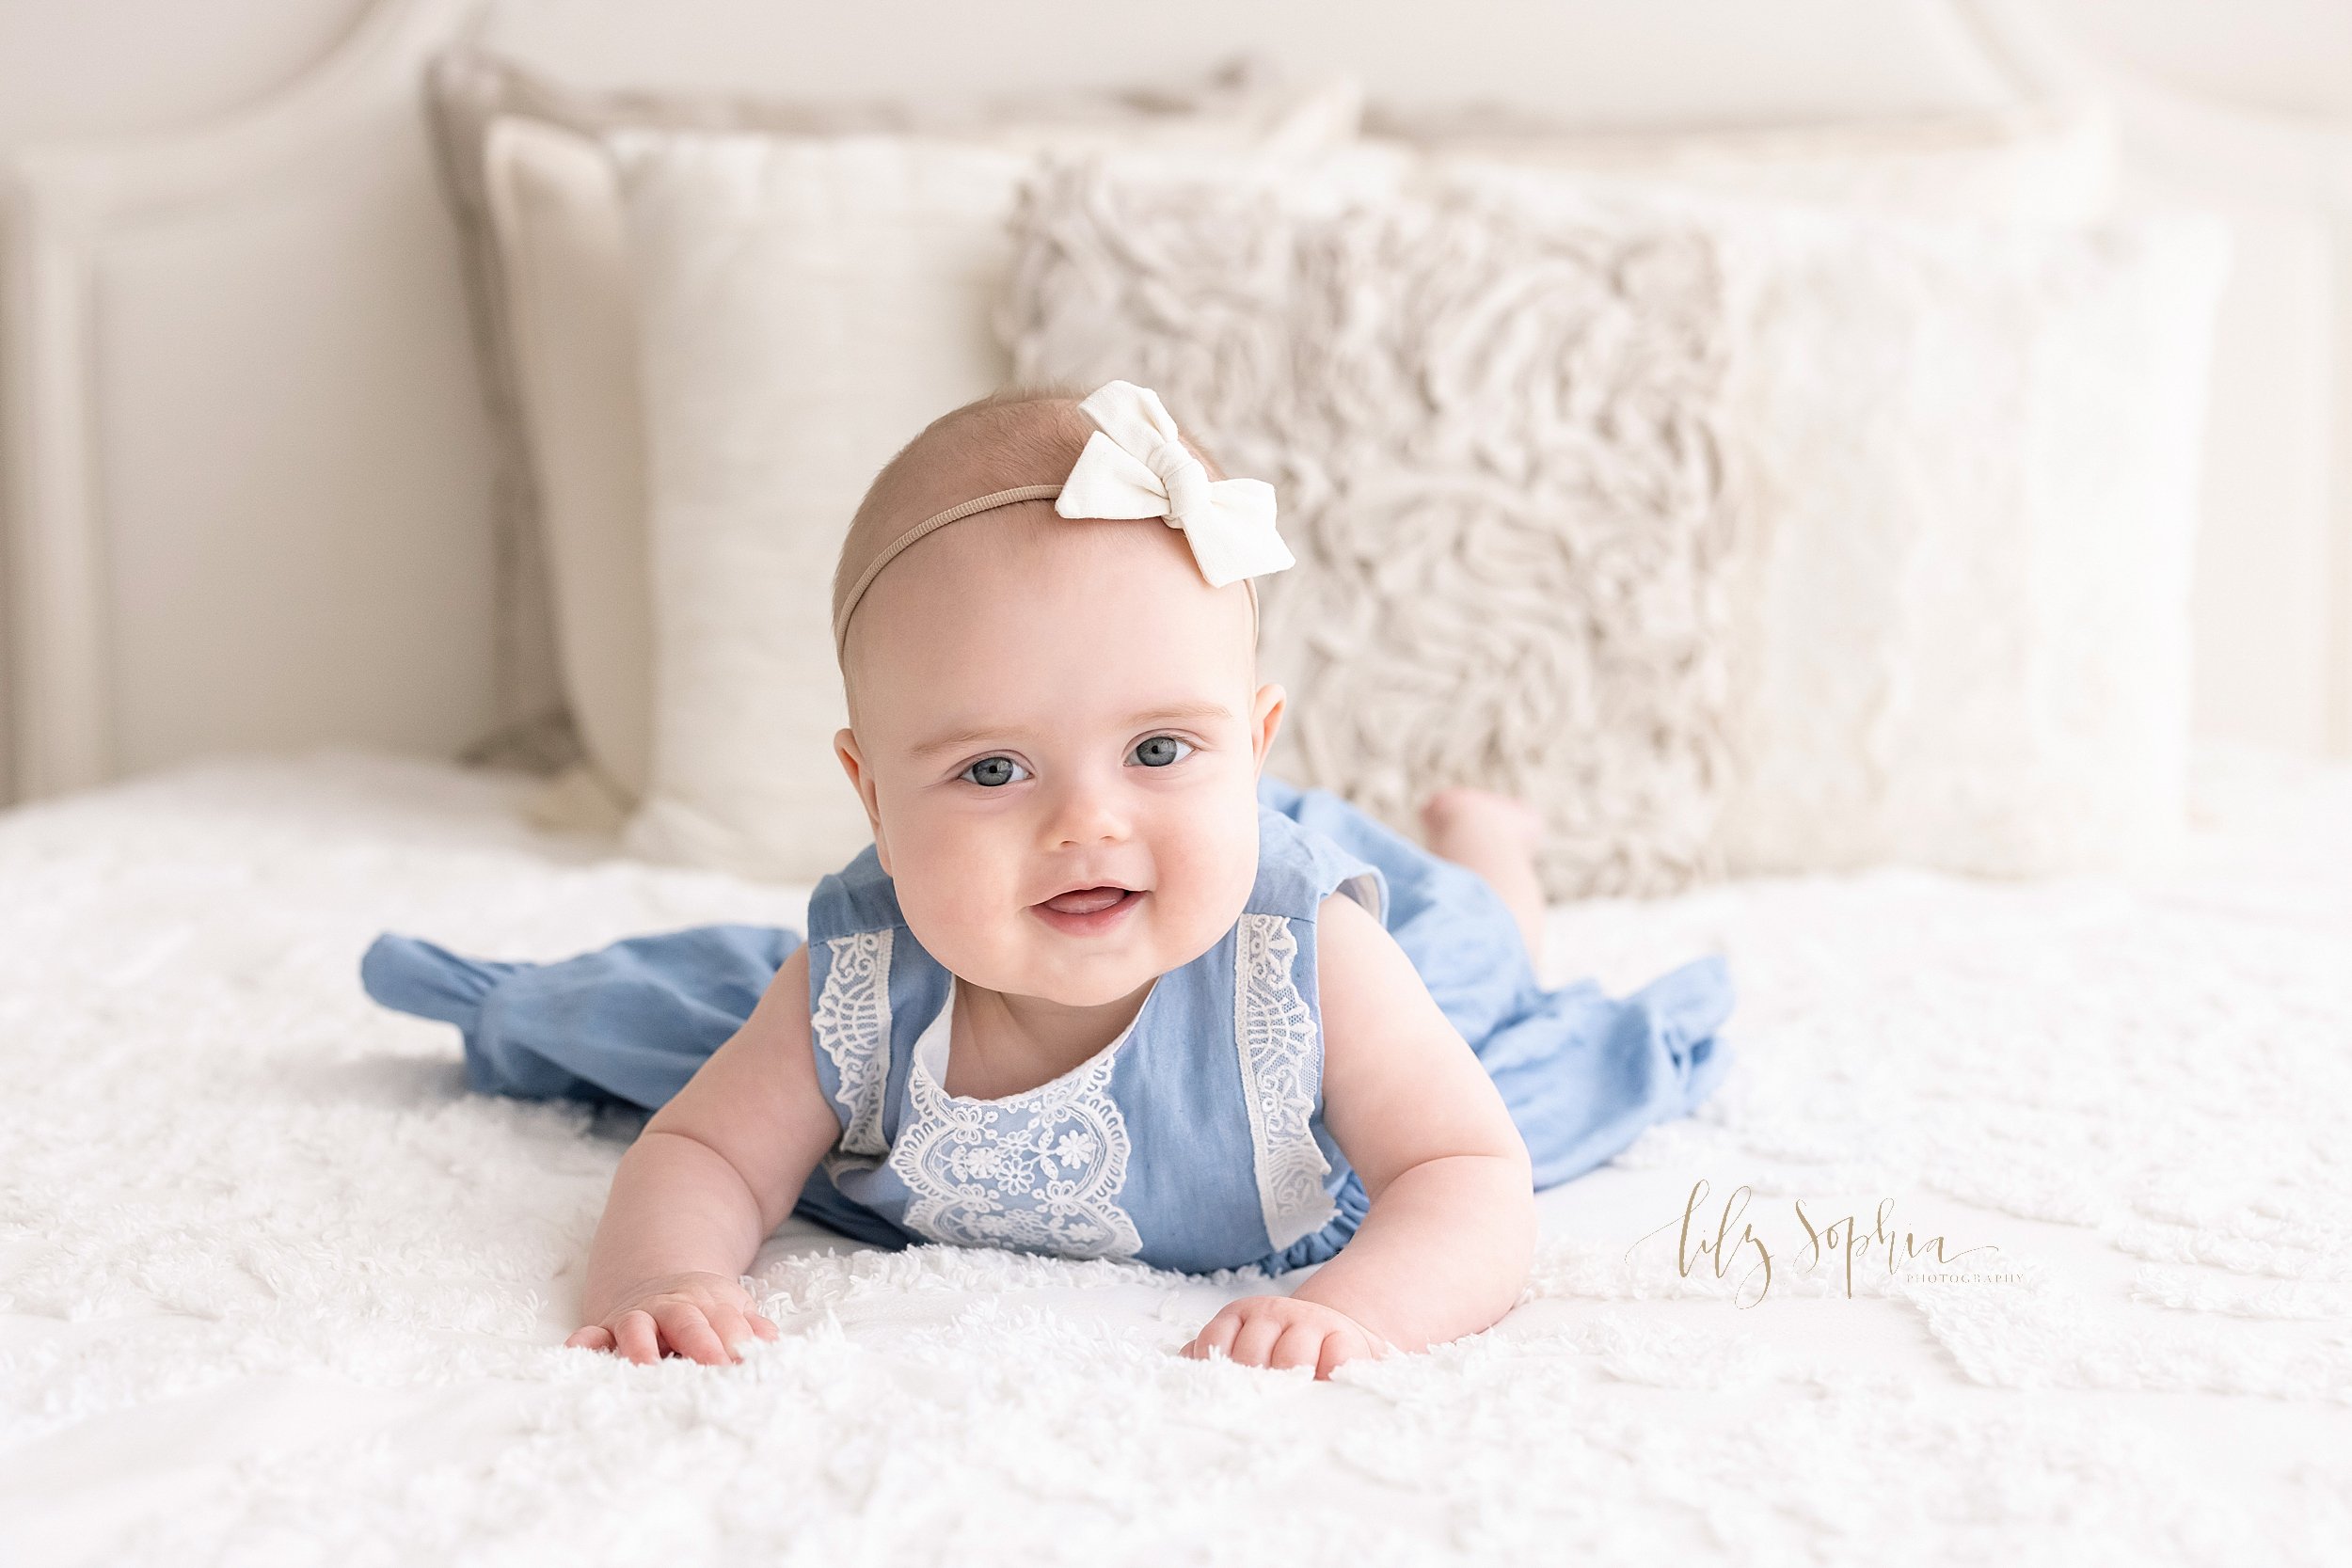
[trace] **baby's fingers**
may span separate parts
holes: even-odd
[[[615,1341],[612,1333],[602,1325],[589,1324],[576,1331],[564,1343],[566,1348],[580,1348],[595,1351],[608,1351],[613,1349]]]
[[[723,1305],[707,1309],[708,1321],[717,1337],[726,1350],[730,1360],[739,1360],[741,1351],[753,1341],[754,1334],[750,1320],[754,1314]]]
[[[1240,1314],[1229,1308],[1220,1311],[1209,1321],[1184,1350],[1183,1354],[1188,1358],[1210,1359],[1215,1353],[1223,1353],[1229,1356],[1241,1322]]]
[[[1299,1367],[1318,1369],[1327,1337],[1324,1328],[1308,1323],[1295,1323],[1283,1330],[1270,1348],[1266,1363],[1269,1369],[1279,1370]]]
[[[660,1347],[653,1316],[640,1307],[625,1313],[612,1327],[618,1352],[634,1362],[649,1364],[660,1360]]]
[[[655,1308],[655,1317],[668,1344],[681,1354],[703,1364],[712,1365],[729,1363],[733,1358],[703,1311],[691,1304],[682,1302],[664,1302]]]
[[[1269,1354],[1286,1328],[1282,1320],[1271,1312],[1258,1312],[1246,1317],[1234,1338],[1230,1354],[1234,1361],[1246,1365],[1263,1367],[1269,1365]]]
[[[1337,1367],[1352,1359],[1375,1357],[1387,1344],[1369,1334],[1342,1330],[1330,1334],[1324,1341],[1315,1374],[1318,1380],[1327,1380]]]

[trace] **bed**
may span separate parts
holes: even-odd
[[[469,34],[586,80],[702,85],[769,73],[803,91],[1127,80],[1214,61],[1250,8],[1216,5],[1116,25],[1094,8],[1023,0],[1055,41],[903,5],[821,22],[721,0],[668,8],[384,0],[313,71],[227,124],[150,142],[23,153],[7,167],[7,697],[0,743],[0,1560],[48,1562],[1294,1562],[1804,1561],[2344,1563],[2352,1552],[2352,487],[2341,483],[2341,349],[2304,325],[2346,291],[2352,152],[2342,133],[2225,115],[2066,54],[2012,4],[1808,0],[1772,14],[1706,0],[1645,7],[1389,8],[1377,37],[1304,3],[1259,31],[1297,65],[1327,64],[1337,39],[1396,102],[1576,95],[1606,129],[1975,113],[2082,77],[2118,107],[2131,182],[2234,211],[2241,267],[2220,309],[2194,610],[2199,655],[2186,836],[2161,863],[2007,880],[1906,867],[1740,877],[1658,897],[1585,896],[1550,908],[1543,973],[1624,991],[1704,951],[1724,955],[1740,992],[1729,1075],[1696,1116],[1656,1125],[1601,1168],[1540,1196],[1544,1241],[1524,1299],[1489,1333],[1314,1381],[1176,1355],[1218,1305],[1265,1282],[943,1247],[883,1252],[789,1221],[753,1267],[783,1338],[726,1370],[567,1353],[586,1246],[633,1116],[468,1094],[454,1033],[368,1004],[358,957],[386,928],[487,956],[554,959],[625,935],[721,920],[800,924],[808,886],[656,863],[533,771],[532,705],[552,679],[518,609],[452,228],[417,103],[423,61]],[[921,21],[912,62],[870,46]]]
[[[1524,1301],[1496,1330],[1418,1357],[1346,1368],[1330,1383],[1179,1359],[1176,1348],[1247,1281],[937,1247],[889,1254],[791,1222],[754,1268],[786,1334],[737,1369],[636,1365],[558,1348],[627,1117],[467,1094],[453,1031],[373,1008],[354,984],[356,956],[387,925],[514,957],[556,958],[625,933],[721,919],[797,923],[806,891],[647,865],[525,823],[526,779],[356,752],[195,766],[18,812],[0,824],[0,1069],[9,1110],[0,1402],[11,1453],[0,1488],[8,1556],[20,1561],[628,1561],[654,1553],[800,1561],[1259,1561],[1814,1560],[1903,1547],[1927,1560],[2337,1562],[2352,1536],[2352,1261],[2339,1115],[2352,1096],[2352,768],[2217,745],[2198,756],[2196,834],[2168,873],[2002,885],[1910,871],[1751,880],[1672,899],[1556,907],[1545,970],[1629,985],[1698,948],[1724,951],[1743,990],[1733,1076],[1696,1117],[1658,1125],[1606,1167],[1543,1196],[1543,1248]],[[1808,1252],[1808,1235],[1851,1214],[1862,1246]]]

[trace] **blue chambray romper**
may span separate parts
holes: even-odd
[[[1653,1121],[1685,1114],[1708,1098],[1728,1064],[1716,1032],[1732,1005],[1722,961],[1702,958],[1616,1001],[1587,981],[1550,990],[1538,984],[1510,910],[1484,879],[1397,835],[1332,794],[1262,779],[1259,873],[1242,916],[1215,947],[1156,980],[1129,1028],[1096,1054],[1044,1085],[995,1100],[949,1095],[944,1088],[954,978],[912,936],[872,847],[818,884],[809,907],[811,1037],[818,1078],[842,1126],[840,1139],[809,1178],[795,1212],[867,1242],[999,1246],[1073,1258],[1124,1259],[1191,1273],[1257,1264],[1274,1274],[1328,1259],[1352,1237],[1370,1207],[1364,1186],[1323,1125],[1321,1012],[1316,983],[1316,920],[1325,898],[1343,893],[1381,918],[1494,1080],[1530,1148],[1538,1190],[1605,1162]],[[459,1024],[471,1085],[481,1090],[660,1105],[739,1026],[800,937],[787,929],[735,926],[640,937],[560,964],[528,965],[465,959],[407,937],[380,937],[361,965],[364,984],[385,1005]]]

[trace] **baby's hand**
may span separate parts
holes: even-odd
[[[1393,1345],[1349,1316],[1320,1304],[1281,1295],[1261,1295],[1232,1302],[1212,1318],[1181,1354],[1189,1358],[1207,1359],[1213,1352],[1222,1352],[1238,1364],[1274,1368],[1311,1367],[1318,1381],[1327,1379],[1334,1368],[1350,1359],[1391,1354]]]
[[[712,1273],[683,1273],[645,1281],[616,1303],[601,1323],[584,1325],[564,1342],[569,1347],[613,1351],[637,1363],[654,1363],[667,1351],[707,1364],[723,1364],[741,1359],[735,1349],[754,1337],[773,1340],[780,1333],[772,1323],[753,1309],[751,1297],[738,1280]]]

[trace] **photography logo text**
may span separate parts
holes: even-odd
[[[1710,1222],[1704,1212],[1709,1184],[1703,1179],[1694,1182],[1680,1216],[1636,1240],[1635,1246],[1666,1229],[1677,1229],[1677,1268],[1683,1278],[1704,1265],[1720,1280],[1737,1275],[1733,1304],[1742,1307],[1756,1305],[1769,1292],[1776,1265],[1807,1275],[1828,1261],[1842,1269],[1845,1294],[1851,1299],[1858,1269],[1881,1268],[1918,1284],[2020,1283],[2024,1275],[1997,1268],[1998,1247],[1988,1243],[1955,1250],[1946,1237],[1897,1229],[1893,1217],[1896,1200],[1889,1196],[1877,1204],[1867,1231],[1854,1212],[1832,1215],[1800,1198],[1792,1201],[1788,1221],[1772,1229],[1771,1240],[1748,1213],[1754,1190],[1744,1183],[1728,1194]],[[1968,1267],[1955,1269],[1950,1265],[1973,1258]]]

